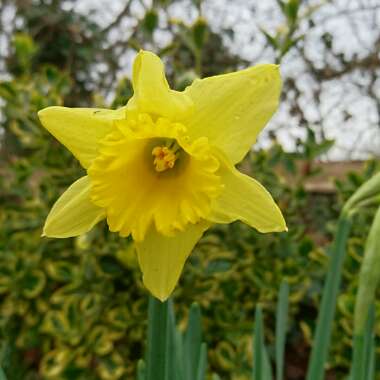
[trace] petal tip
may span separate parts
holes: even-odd
[[[49,106],[47,107],[46,107],[42,109],[37,112],[39,117],[42,116],[46,115],[49,112],[55,109],[62,108],[59,106]]]
[[[270,232],[288,232],[288,228],[285,220],[281,213],[281,218],[282,220],[278,223],[276,227],[273,227],[272,231],[267,231]]]
[[[286,225],[280,225],[282,226],[277,225],[275,226],[263,228],[259,227],[255,227],[258,232],[266,234],[269,233],[275,233],[288,232],[288,229]]]
[[[43,229],[41,236],[43,238],[54,238],[57,236],[54,236],[50,233],[49,232],[47,228],[46,229],[46,225]]]
[[[162,303],[163,303],[168,300],[169,296],[170,295],[152,295],[155,297]]]
[[[48,116],[53,116],[52,113],[53,113],[57,110],[62,108],[64,107],[56,106],[50,106],[42,109],[37,112],[38,118],[45,127],[44,122]]]
[[[168,292],[164,291],[161,289],[159,290],[152,287],[147,284],[144,280],[144,278],[143,277],[143,282],[145,287],[148,289],[151,294],[161,302],[163,303],[164,302],[169,298],[172,292]]]
[[[40,119],[41,123],[43,118],[46,114],[46,110],[47,111],[49,107],[48,108],[44,108],[38,111],[37,113],[38,117]]]
[[[42,230],[41,237],[49,237],[49,235],[47,231],[47,226],[45,221],[45,225],[44,225]]]
[[[159,58],[156,54],[150,51],[145,50],[141,49],[140,49],[136,56],[136,58],[139,57],[143,58],[144,57],[150,57]]]

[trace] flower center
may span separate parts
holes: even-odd
[[[163,146],[157,146],[152,150],[152,154],[154,157],[153,164],[157,172],[162,172],[173,168],[178,157],[181,149],[177,142],[175,140],[171,140],[167,145]]]
[[[91,181],[91,201],[100,207],[105,209],[110,230],[120,232],[121,236],[132,236],[135,241],[142,241],[150,228],[154,228],[161,234],[168,237],[184,230],[188,224],[195,224],[207,218],[210,212],[212,200],[219,195],[222,189],[221,179],[219,173],[219,160],[214,155],[206,138],[191,140],[186,136],[186,128],[181,124],[162,118],[154,120],[147,114],[141,114],[135,119],[121,120],[115,123],[117,128],[101,141],[97,158],[93,161],[88,171]]]

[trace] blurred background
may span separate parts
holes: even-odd
[[[263,236],[240,223],[212,228],[201,241],[187,263],[174,297],[178,320],[185,324],[189,305],[195,300],[201,305],[205,340],[208,344],[210,371],[218,373],[223,380],[245,380],[251,373],[251,338],[255,304],[259,303],[265,311],[269,352],[273,356],[274,314],[278,288],[283,280],[289,281],[291,291],[290,323],[286,353],[286,379],[293,380],[304,378],[328,257],[328,249],[342,204],[367,179],[380,169],[380,0],[270,0],[259,2],[252,0],[101,0],[0,0],[0,362],[11,380],[54,379],[113,380],[134,378],[137,360],[144,355],[147,298],[131,243],[111,233],[101,224],[88,234],[75,239],[55,240],[40,237],[45,217],[57,198],[83,171],[72,155],[41,127],[36,115],[39,109],[52,105],[118,108],[125,104],[132,93],[130,74],[133,57],[141,47],[158,53],[166,63],[168,80],[173,88],[182,90],[196,78],[225,73],[263,62],[280,63],[284,84],[280,109],[260,137],[258,143],[241,165],[243,170],[261,181],[271,192],[285,214],[290,232]],[[342,288],[339,298],[327,379],[342,379],[351,360],[352,318],[357,279],[365,241],[373,214],[370,209],[361,214],[350,238]]]

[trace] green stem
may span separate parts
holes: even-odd
[[[377,289],[380,278],[380,207],[376,212],[365,246],[364,255],[360,270],[358,291],[356,297],[354,319],[354,335],[362,335],[365,328],[368,317],[370,306],[375,300],[376,289]]]
[[[147,362],[147,380],[166,380],[167,364],[167,359],[168,331],[169,305],[167,301],[163,303],[150,295],[149,301],[148,316],[148,339]]]
[[[353,341],[353,349],[352,372],[352,379],[358,380],[362,380],[371,379],[370,374],[371,374],[372,358],[373,354],[372,350],[374,335],[375,309],[372,304],[369,311],[369,316],[366,321],[366,325],[363,331],[359,334],[355,333]]]
[[[325,363],[327,359],[331,336],[332,325],[335,314],[336,304],[339,289],[341,281],[342,271],[346,250],[346,244],[349,234],[351,226],[351,221],[347,215],[343,213],[340,218],[338,223],[338,227],[330,257],[329,269],[324,287],[320,310],[315,334],[313,344],[310,361],[308,367],[307,380],[323,380]]]
[[[353,353],[352,378],[352,379],[359,380],[365,380],[364,376],[365,374],[365,338],[363,335],[355,335],[353,341],[354,350]]]

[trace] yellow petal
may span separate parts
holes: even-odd
[[[125,108],[114,110],[90,108],[73,108],[53,106],[43,109],[37,113],[43,126],[58,140],[71,151],[80,162],[83,167],[87,168],[96,156],[98,147],[98,142],[113,130],[113,120],[125,118]]]
[[[143,275],[143,282],[147,289],[157,298],[163,302],[168,298],[176,286],[186,260],[195,245],[209,225],[204,222],[196,224],[190,224],[185,231],[179,233],[172,237],[163,236],[152,228],[146,236],[143,242],[135,242],[139,262]]]
[[[94,204],[90,200],[90,181],[88,176],[84,176],[72,184],[61,196],[54,205],[49,214],[45,223],[43,232],[43,236],[58,238],[66,238],[80,235],[87,232],[98,222],[105,217],[104,210]]]
[[[269,120],[277,108],[281,89],[281,79],[278,65],[264,64],[233,73],[211,77],[196,81],[184,91],[194,102],[194,113],[182,123],[188,127],[190,137],[207,136],[212,144],[216,146],[225,153],[233,164],[241,160],[255,142],[258,134]]]
[[[230,223],[237,220],[240,220],[261,232],[265,233],[270,232],[279,232],[287,230],[286,223],[280,210],[267,190],[258,182],[252,178],[241,173],[225,161],[221,161],[222,165],[219,174],[225,187],[220,197],[216,198],[212,204],[212,211],[210,215],[207,219],[215,223]]]
[[[193,103],[190,98],[182,92],[178,92],[170,89],[165,76],[164,66],[159,57],[152,53],[147,51],[140,51],[135,59],[133,67],[133,80],[134,96],[128,104],[128,108],[137,107],[139,111],[162,116],[175,120],[179,120],[191,112]]]

